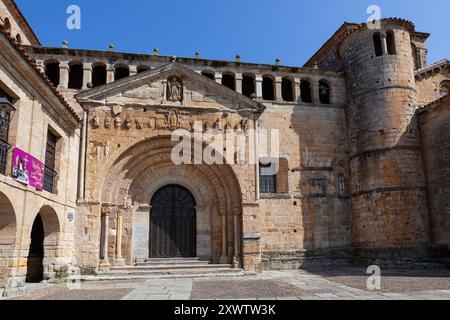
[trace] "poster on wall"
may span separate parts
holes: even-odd
[[[43,163],[34,157],[29,154],[18,148],[15,148],[13,154],[13,162],[12,175],[13,179],[36,188],[37,190],[42,191],[43,189],[43,183],[44,179],[45,167]]]

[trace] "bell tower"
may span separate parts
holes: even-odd
[[[352,222],[353,244],[356,248],[417,248],[427,244],[429,235],[424,170],[420,146],[418,125],[415,113],[418,104],[414,72],[414,63],[411,46],[411,36],[415,31],[414,24],[400,19],[383,19],[379,30],[371,30],[365,24],[348,34],[340,45],[339,52],[344,61],[347,74],[348,100],[346,111],[350,144],[351,188],[352,200]]]

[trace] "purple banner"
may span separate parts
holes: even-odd
[[[43,183],[44,179],[45,167],[43,163],[34,157],[18,148],[14,148],[13,159],[12,177],[16,180],[22,183],[27,184],[35,188],[40,191],[44,190],[43,189]]]

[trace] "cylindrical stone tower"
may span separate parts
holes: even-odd
[[[381,21],[381,29],[371,30],[364,25],[346,36],[338,49],[345,64],[348,90],[348,102],[346,111],[350,143],[351,188],[353,212],[352,222],[353,244],[356,248],[421,248],[428,243],[428,221],[424,172],[424,168],[421,154],[418,125],[415,115],[417,100],[410,35],[414,30],[414,25],[410,22],[398,19],[386,19]]]

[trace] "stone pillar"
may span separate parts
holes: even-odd
[[[107,64],[107,83],[110,83],[115,81],[115,70],[114,65],[109,64],[108,66]]]
[[[297,78],[295,78],[294,81],[294,102],[300,102],[301,98],[301,80]]]
[[[275,100],[279,102],[283,101],[282,92],[282,78],[280,77],[275,77]]]
[[[222,84],[222,74],[217,72],[215,74],[215,81],[220,84]]]
[[[236,92],[242,94],[242,84],[243,78],[242,74],[236,74],[235,76],[235,80]]]
[[[109,224],[110,208],[106,207],[102,207],[101,220],[101,233],[102,237],[101,242],[101,259],[100,263],[99,270],[108,270],[110,266],[109,260],[108,257],[108,248]]]
[[[234,251],[232,265],[233,263],[233,268],[238,268],[240,265],[240,236],[239,221],[241,210],[237,208],[233,210],[233,214],[234,234]]]
[[[263,80],[262,76],[256,76],[255,78],[256,92],[256,96],[258,99],[262,99],[263,94],[262,90],[262,86]]]
[[[312,86],[311,91],[312,89],[312,96],[314,104],[321,104],[320,100],[319,87],[319,81],[315,80],[313,80]]]
[[[86,144],[88,119],[88,116],[87,111],[83,111],[83,119],[81,131],[81,151],[79,157],[79,166],[78,189],[78,195],[79,199],[84,199],[85,187],[85,176]]]
[[[69,71],[70,69],[67,61],[61,61],[59,65],[60,71],[60,82],[58,88],[59,89],[67,89],[69,84]]]
[[[115,265],[120,266],[126,265],[125,264],[125,260],[122,256],[122,242],[123,222],[123,212],[119,210],[118,210],[117,214],[116,223],[116,250]]]
[[[387,46],[387,37],[385,33],[384,32],[381,36],[381,42],[383,55],[388,55]]]
[[[221,221],[222,235],[222,245],[220,261],[221,264],[227,264],[229,263],[228,259],[227,250],[227,212],[224,210],[220,210],[220,214],[222,222]]]
[[[133,76],[137,74],[137,66],[135,65],[130,65],[129,68],[129,76]]]
[[[83,85],[82,89],[85,90],[90,88],[88,88],[88,84],[89,82],[92,86],[92,63],[85,63],[87,62],[83,63]]]

